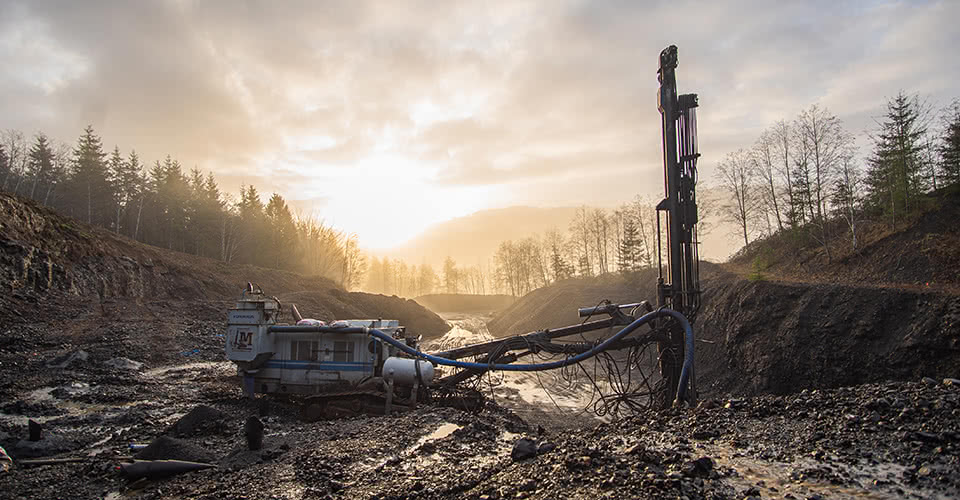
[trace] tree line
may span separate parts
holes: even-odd
[[[888,101],[883,116],[877,119],[877,129],[867,134],[873,148],[865,158],[860,158],[855,143],[856,138],[829,109],[813,104],[791,120],[780,120],[762,133],[751,147],[729,153],[718,165],[717,179],[728,200],[720,208],[720,215],[735,226],[745,246],[753,239],[784,231],[798,231],[823,246],[828,259],[832,258],[828,242],[838,222],[849,236],[852,251],[858,247],[857,234],[863,221],[874,219],[886,221],[891,228],[923,210],[923,194],[960,182],[960,105],[957,101],[937,112],[917,95],[901,93]]]
[[[107,153],[92,126],[88,126],[74,146],[50,140],[42,131],[30,141],[18,130],[4,130],[0,142],[0,189],[30,198],[89,224],[100,226],[144,243],[236,264],[249,264],[327,277],[347,288],[356,287],[365,271],[366,262],[355,237],[336,230],[314,217],[294,214],[282,196],[274,192],[265,204],[255,186],[241,186],[239,199],[221,191],[213,175],[194,168],[188,171],[169,155],[147,167],[134,150],[124,156],[118,147]]]
[[[586,277],[615,273],[628,273],[657,266],[656,232],[657,216],[654,200],[638,197],[613,209],[579,207],[564,232],[557,228],[517,240],[501,240],[495,253],[484,262],[469,266],[459,266],[452,257],[447,256],[439,272],[429,264],[411,265],[400,259],[371,257],[364,287],[366,291],[412,297],[438,292],[476,294],[497,293],[519,296],[552,283],[575,277]],[[712,207],[705,202],[701,204],[701,225],[709,224]]]

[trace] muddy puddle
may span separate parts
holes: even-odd
[[[566,370],[556,370],[545,372],[491,372],[475,379],[475,387],[496,403],[513,411],[527,421],[540,422],[551,427],[570,428],[610,421],[612,417],[608,415],[597,415],[598,388],[606,392],[610,389],[605,381],[597,379],[592,381],[574,368]],[[462,313],[440,313],[441,317],[453,326],[449,332],[426,347],[428,351],[441,351],[463,346],[495,340],[486,327],[488,316]],[[587,370],[593,371],[593,363],[589,361],[584,363]],[[527,362],[541,362],[531,355]],[[445,367],[443,373],[453,373],[453,369]]]

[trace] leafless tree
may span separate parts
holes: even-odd
[[[798,205],[794,199],[793,162],[791,145],[793,141],[793,131],[790,124],[784,120],[780,120],[770,129],[765,134],[770,144],[771,155],[774,159],[775,168],[781,181],[785,185],[787,198],[784,212],[790,226],[795,228],[801,216],[795,210]]]
[[[571,238],[576,252],[576,265],[581,276],[588,276],[592,275],[592,267],[591,263],[592,245],[590,218],[589,211],[585,205],[578,208],[570,225]]]
[[[777,171],[778,157],[776,148],[777,138],[772,131],[764,131],[755,144],[751,152],[753,161],[759,178],[762,182],[762,197],[764,209],[767,215],[773,214],[776,221],[778,231],[784,228],[779,201],[780,196],[779,189],[777,185],[779,176]]]
[[[753,170],[749,153],[740,149],[727,155],[718,165],[717,173],[720,186],[728,195],[728,202],[721,207],[721,213],[724,218],[738,227],[744,241],[744,245],[749,244],[749,236],[757,208],[757,190],[752,181],[751,174]]]
[[[7,190],[8,186],[14,188],[13,192],[17,193],[21,182],[24,176],[27,159],[27,148],[26,139],[21,131],[13,129],[8,129],[2,132],[2,138],[3,146],[7,156],[8,169],[4,173],[4,177],[2,180],[2,189]]]

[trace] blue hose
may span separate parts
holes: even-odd
[[[395,347],[408,354],[437,364],[469,369],[481,370],[524,371],[541,371],[560,368],[584,361],[606,350],[615,342],[630,334],[639,327],[658,317],[669,316],[677,320],[683,328],[686,342],[685,357],[682,368],[677,393],[678,400],[684,400],[688,381],[693,367],[694,359],[693,353],[694,345],[694,339],[692,327],[683,315],[675,311],[667,309],[658,309],[637,319],[608,339],[589,350],[576,356],[562,360],[552,362],[532,364],[493,364],[461,361],[444,358],[428,354],[412,348],[404,343],[377,329],[368,329],[367,333]]]

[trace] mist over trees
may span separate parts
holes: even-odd
[[[124,155],[117,146],[107,154],[99,137],[89,125],[73,146],[51,140],[41,132],[29,139],[16,129],[0,132],[0,189],[21,196],[28,197],[84,222],[102,227],[144,243],[236,264],[251,264],[330,278],[348,289],[357,287],[365,273],[366,259],[358,248],[356,237],[334,229],[317,219],[293,213],[281,195],[273,193],[265,204],[255,186],[242,186],[238,201],[221,192],[214,176],[195,168],[187,171],[169,155],[147,167],[134,150]]]
[[[877,118],[876,129],[868,133],[872,148],[862,161],[855,145],[855,136],[827,109],[814,104],[790,120],[780,120],[762,133],[751,148],[729,153],[718,165],[716,180],[726,196],[719,212],[723,220],[734,225],[745,244],[786,230],[821,246],[828,260],[833,258],[830,239],[845,233],[854,252],[858,247],[858,233],[867,221],[880,221],[893,228],[924,210],[924,194],[958,183],[960,179],[960,105],[955,101],[940,113],[939,127],[935,126],[932,109],[917,96],[901,92],[886,103],[883,115]]]
[[[614,273],[628,273],[654,267],[656,263],[656,201],[638,196],[634,200],[611,209],[579,207],[565,231],[555,228],[517,240],[503,240],[486,262],[463,267],[448,255],[441,269],[435,271],[429,264],[409,265],[401,259],[371,257],[364,291],[412,297],[433,293],[487,294],[495,293],[519,296],[555,282],[578,277],[588,277]],[[705,201],[700,220],[708,226],[712,211]]]

